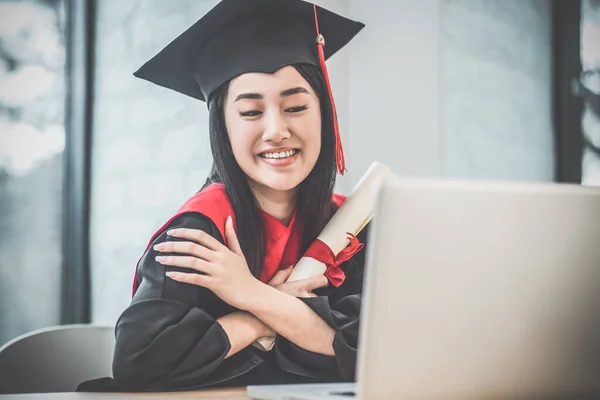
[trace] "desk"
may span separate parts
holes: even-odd
[[[145,400],[178,399],[188,400],[197,399],[211,399],[234,400],[250,400],[246,395],[246,388],[239,389],[203,390],[197,391],[156,393],[52,393],[30,394],[0,395],[0,400],[97,400]]]

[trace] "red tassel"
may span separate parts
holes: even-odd
[[[336,167],[339,174],[343,175],[346,170],[344,154],[340,135],[337,117],[337,113],[334,100],[326,64],[325,59],[324,50],[325,42],[324,37],[320,34],[317,13],[317,6],[313,4],[316,29],[317,35],[318,51],[321,69],[325,80],[332,108],[332,117],[334,125],[334,129],[336,144]]]

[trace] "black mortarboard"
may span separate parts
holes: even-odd
[[[309,63],[321,68],[328,86],[329,82],[325,60],[344,47],[365,25],[301,0],[222,0],[210,11],[135,72],[135,76],[203,101],[209,99],[212,93],[224,83],[241,74],[249,72],[259,72],[272,73],[285,66],[300,63]],[[333,99],[329,88],[334,114],[338,168],[342,174],[345,169]]]

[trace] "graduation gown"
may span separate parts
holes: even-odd
[[[113,362],[113,377],[83,383],[78,390],[83,391],[168,391],[215,387],[233,387],[262,384],[329,382],[354,381],[356,362],[365,251],[361,251],[341,266],[346,276],[342,285],[336,288],[332,285],[315,291],[318,297],[300,299],[336,331],[333,345],[335,357],[310,352],[277,335],[273,350],[264,353],[251,345],[226,359],[230,346],[227,335],[216,319],[239,310],[224,302],[208,289],[171,280],[164,274],[169,271],[184,269],[162,265],[155,261],[156,252],[152,248],[154,244],[181,239],[167,236],[167,230],[174,228],[186,228],[203,230],[224,244],[223,226],[231,208],[223,188],[212,185],[200,192],[154,235],[138,264],[132,302],[116,322],[116,345]],[[287,232],[288,238],[282,245],[285,250],[266,262],[265,269],[277,262],[276,268],[264,273],[261,280],[268,281],[277,269],[291,265],[289,257],[299,258],[295,234]],[[276,219],[264,213],[268,241],[286,236],[287,227],[274,225]],[[365,228],[357,238],[365,244],[367,231]],[[339,206],[343,198],[336,195],[332,201]],[[267,248],[267,259],[271,254],[272,242]],[[294,226],[299,229],[303,221],[296,221]]]

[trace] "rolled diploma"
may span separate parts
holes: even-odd
[[[347,233],[356,235],[372,220],[374,205],[374,193],[378,182],[382,179],[390,179],[396,176],[388,166],[378,162],[374,162],[360,180],[347,198],[322,231],[318,238],[328,246],[336,256],[349,244]],[[324,274],[326,270],[326,265],[312,258],[302,257],[295,266],[287,282],[305,279]],[[268,351],[272,349],[274,342],[274,338],[264,337],[257,340],[254,345],[261,350]]]

